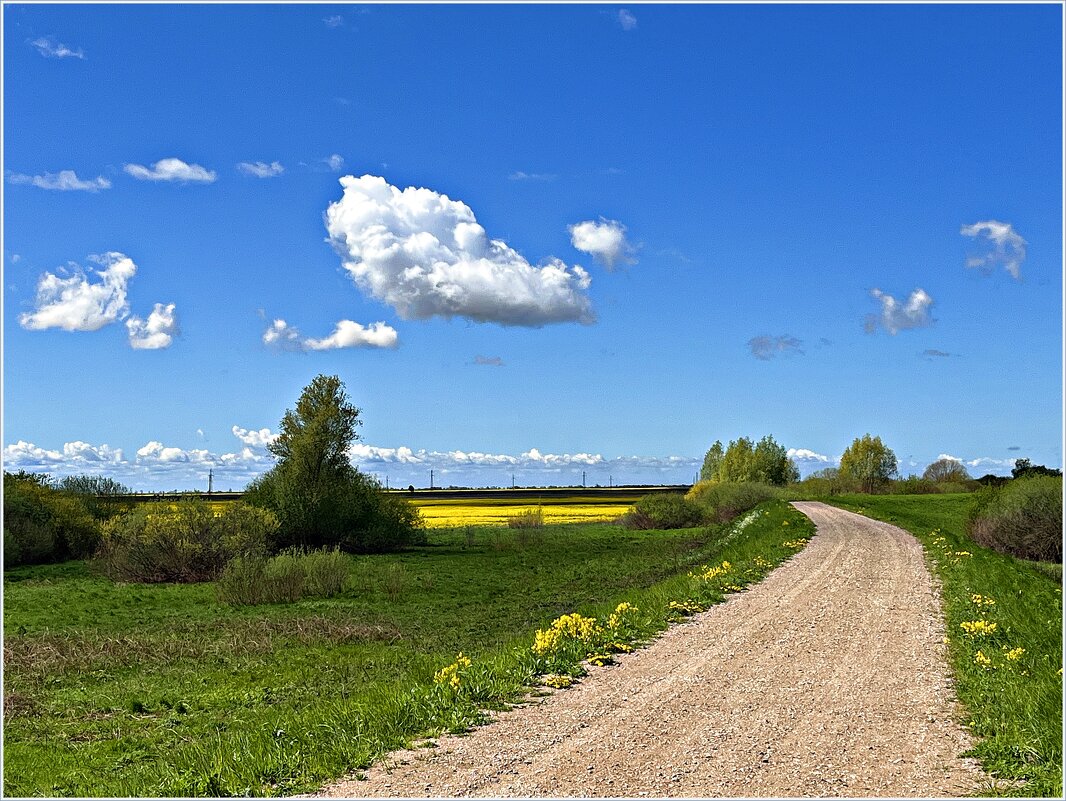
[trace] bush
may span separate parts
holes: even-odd
[[[756,482],[718,482],[702,481],[693,486],[684,497],[700,508],[708,519],[715,522],[727,522],[748,511],[763,501],[777,498],[780,492],[767,484]]]
[[[967,524],[970,536],[976,543],[1019,558],[1045,562],[1062,563],[1062,533],[1063,529],[1062,478],[1051,476],[1035,476],[1026,478],[1018,478],[1001,487],[986,486],[976,493],[968,517]]]
[[[523,529],[534,528],[540,528],[544,526],[544,519],[543,510],[540,506],[534,509],[528,509],[516,515],[508,516],[507,523],[509,528]]]
[[[38,564],[88,556],[94,551],[100,541],[100,528],[81,498],[57,491],[52,485],[48,476],[21,472],[16,474],[4,472],[3,526],[4,530],[4,563],[9,567],[24,564]]]
[[[216,584],[216,596],[220,602],[235,605],[254,605],[262,603],[281,603],[294,602],[306,597],[323,598],[333,597],[343,591],[350,572],[348,557],[336,549],[305,551],[296,548],[287,550],[270,559],[260,553],[235,557],[226,564]]]
[[[244,499],[249,504],[270,510],[276,514],[280,524],[278,546],[311,548],[336,547],[348,553],[379,553],[423,543],[427,540],[424,525],[418,509],[405,498],[386,493],[375,479],[353,469],[323,488],[315,505],[313,524],[309,519],[304,497],[289,482],[287,474],[275,468],[252,482],[246,491]]]
[[[184,500],[177,503],[146,503],[125,514],[112,519],[104,526],[102,543],[93,562],[94,567],[112,579],[141,582],[193,582],[214,580],[229,560],[236,556],[266,555],[279,526],[276,517],[268,511],[245,506],[241,503],[228,504],[218,513],[201,500]]]
[[[696,504],[681,495],[671,493],[645,495],[637,501],[632,511],[623,516],[622,523],[627,528],[643,530],[657,530],[685,528],[699,526],[704,522],[704,511]]]

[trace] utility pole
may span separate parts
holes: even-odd
[[[586,484],[586,475],[585,471],[582,471],[582,487],[584,488]]]
[[[613,488],[613,476],[611,475],[609,475],[609,488]]]
[[[430,489],[433,489],[433,470],[431,470],[430,483]]]
[[[212,494],[213,488],[213,470],[209,468],[209,480],[208,495]]]
[[[386,476],[386,489],[389,490],[389,477],[387,473]]]
[[[512,475],[512,489],[515,489],[515,478],[513,472]]]

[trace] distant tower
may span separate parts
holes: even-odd
[[[210,495],[213,490],[213,470],[209,469],[209,481],[208,494]]]

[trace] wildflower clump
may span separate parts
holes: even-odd
[[[996,602],[994,598],[977,593],[971,595],[971,602],[979,609],[983,610],[996,605]]]
[[[614,663],[613,657],[609,654],[601,653],[591,655],[588,659],[589,664],[596,666],[602,666]]]
[[[808,543],[808,540],[800,538],[786,541],[782,544],[786,547],[801,549]]]
[[[997,627],[996,623],[981,619],[982,620],[960,622],[960,626],[966,633],[971,638],[987,637],[995,633]]]
[[[727,561],[723,561],[721,565],[712,567],[702,566],[698,572],[690,572],[688,577],[696,578],[705,581],[709,581],[722,576],[728,573],[732,570],[732,564]]]
[[[670,614],[669,619],[676,621],[704,611],[706,607],[692,599],[687,599],[683,601],[671,601],[669,605]]]
[[[558,689],[564,689],[572,686],[575,682],[574,678],[566,675],[558,674],[549,674],[542,679],[542,683],[546,686]]]
[[[1008,646],[1004,646],[1005,653],[1005,657],[1008,662],[1013,662],[1019,660],[1026,651],[1026,649],[1022,647],[1018,647],[1008,650]]]
[[[980,650],[978,650],[975,655],[974,660],[975,664],[987,670],[993,670],[994,667],[991,659]]]
[[[615,651],[632,650],[619,640],[633,639],[637,633],[637,623],[634,616],[639,612],[639,608],[628,602],[621,602],[608,617],[606,626],[607,632],[614,641],[609,645],[616,646]]]
[[[434,674],[434,683],[455,692],[461,691],[462,683],[463,674],[466,669],[471,667],[472,661],[460,652],[455,662],[443,668]]]

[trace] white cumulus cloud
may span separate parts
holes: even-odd
[[[86,56],[81,48],[72,48],[55,40],[51,37],[40,37],[29,42],[42,56],[50,58],[76,58],[85,60]]]
[[[330,336],[320,339],[306,338],[303,342],[303,347],[308,350],[324,350],[357,347],[395,348],[399,339],[396,330],[382,322],[375,322],[366,327],[351,320],[342,320],[337,323],[335,330]]]
[[[594,318],[587,292],[591,278],[581,266],[569,266],[554,257],[538,268],[501,240],[490,239],[467,204],[426,188],[409,187],[401,190],[375,175],[341,177],[344,197],[328,206],[325,223],[331,240],[351,278],[362,291],[392,306],[405,319],[418,319],[462,317],[473,321],[535,327],[550,323],[573,322],[592,323]]]
[[[1013,278],[1021,279],[1021,265],[1026,256],[1026,241],[1015,231],[1010,223],[1005,223],[994,220],[987,220],[968,225],[963,225],[960,230],[960,234],[971,237],[984,237],[992,246],[992,250],[983,256],[970,257],[967,261],[967,267],[980,269],[987,274],[993,270],[996,265],[1002,265]]]
[[[880,326],[893,335],[900,331],[931,326],[935,322],[930,313],[930,309],[934,301],[925,291],[920,288],[914,290],[904,303],[894,297],[876,288],[871,291],[871,295],[881,303],[881,314],[869,314],[865,321],[865,330],[871,334]]]
[[[257,430],[250,430],[234,425],[231,430],[235,437],[247,447],[258,448],[265,448],[277,439],[278,434],[272,433],[269,428],[264,428]]]
[[[17,173],[8,176],[8,181],[13,184],[32,185],[42,189],[57,191],[82,191],[95,192],[112,187],[110,180],[102,176],[87,180],[80,179],[74,170],[62,170],[57,173],[45,173],[41,175],[28,175]]]
[[[137,164],[125,164],[124,171],[138,180],[159,181],[170,181],[204,183],[210,183],[215,181],[217,177],[216,173],[197,164],[189,164],[180,159],[171,157],[162,159],[153,164],[150,168]]]
[[[804,448],[790,448],[785,452],[788,458],[804,462],[814,462],[826,464],[831,463],[832,460],[827,456]]]
[[[129,334],[129,343],[133,349],[161,349],[169,347],[175,335],[179,332],[174,303],[166,304],[156,303],[146,321],[135,315],[130,317],[125,323]]]
[[[280,162],[276,161],[268,163],[260,161],[254,162],[238,162],[237,169],[244,174],[255,177],[262,178],[276,177],[284,172],[284,167]]]
[[[572,244],[576,249],[589,254],[610,269],[621,263],[628,264],[636,264],[635,249],[627,240],[625,235],[626,227],[618,221],[601,218],[599,222],[593,221],[585,221],[569,226]]]
[[[365,326],[350,320],[342,320],[337,323],[333,333],[327,337],[319,339],[302,336],[297,328],[290,325],[283,319],[275,319],[263,335],[262,340],[265,344],[280,350],[295,351],[316,351],[360,347],[395,348],[398,342],[398,335],[395,329],[381,321]]]
[[[66,278],[47,272],[39,279],[34,311],[21,314],[18,319],[23,327],[32,330],[56,328],[68,331],[94,331],[125,317],[128,312],[127,285],[138,269],[133,261],[122,253],[110,252],[90,259],[102,265],[102,269],[89,271],[90,275],[79,269],[74,274]]]

